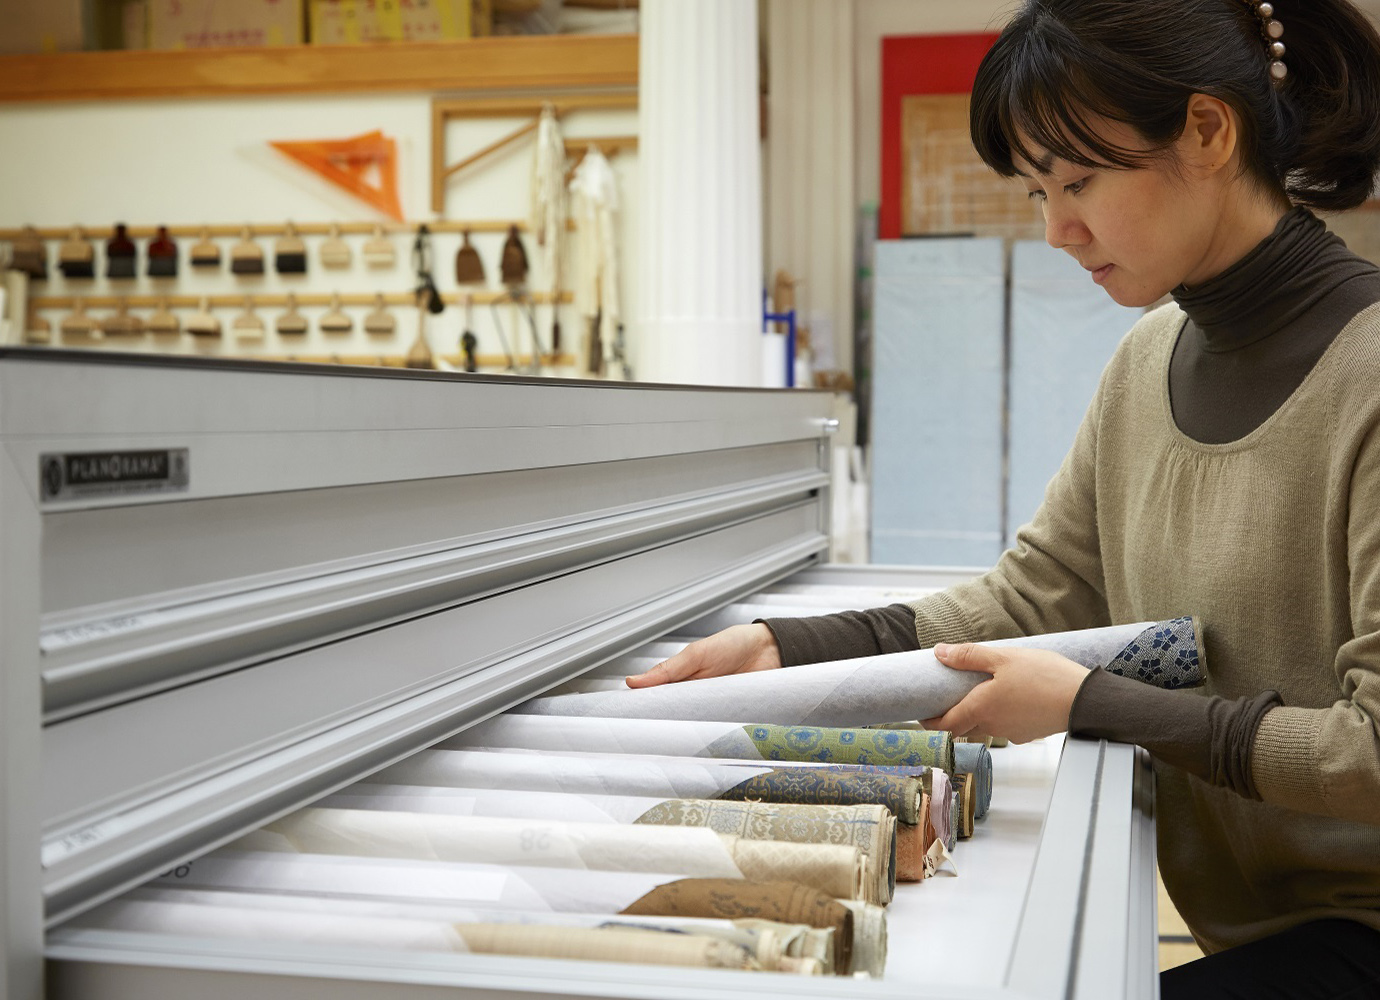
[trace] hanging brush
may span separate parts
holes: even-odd
[[[381,225],[375,224],[371,238],[364,243],[362,250],[362,255],[367,265],[372,268],[392,268],[396,261],[396,249],[392,240],[385,235]]]
[[[320,248],[320,257],[323,267],[337,269],[349,267],[352,261],[352,254],[350,246],[340,235],[340,228],[338,223],[332,223],[328,237],[322,244]]]
[[[332,293],[329,311],[322,316],[319,322],[319,329],[325,333],[347,333],[353,330],[353,319],[342,310],[340,297],[338,293]]]
[[[42,280],[47,278],[47,246],[33,226],[25,226],[21,235],[13,242],[11,250],[11,267],[26,274],[32,279]]]
[[[277,333],[281,335],[301,335],[308,332],[309,325],[307,319],[299,313],[295,293],[289,292],[287,296],[287,310],[278,316],[275,325]]]
[[[278,239],[275,245],[275,264],[279,274],[302,274],[306,272],[306,249],[305,244],[298,234],[294,224],[288,220],[285,234]]]
[[[144,333],[144,324],[139,317],[130,315],[128,311],[128,300],[121,296],[117,301],[117,311],[101,321],[101,332],[108,336],[135,335]]]
[[[171,311],[166,297],[161,297],[154,312],[150,316],[146,324],[148,331],[156,335],[166,335],[179,333],[181,329],[181,324],[176,314]]]
[[[176,243],[170,237],[167,226],[159,225],[154,239],[150,241],[147,251],[147,272],[150,277],[175,277],[178,272],[178,255]]]
[[[238,275],[262,275],[265,271],[263,249],[253,240],[250,227],[246,225],[242,228],[240,240],[233,246],[231,254],[231,272]]]
[[[77,297],[72,304],[72,311],[62,319],[60,329],[64,336],[100,338],[101,333],[95,320],[85,313],[85,303],[83,299]]]
[[[65,278],[94,278],[94,247],[86,238],[82,227],[74,227],[59,248],[59,266]]]
[[[455,270],[457,285],[482,285],[486,281],[482,260],[470,241],[470,230],[465,230],[463,234],[463,242],[457,253],[455,261]]]
[[[136,277],[137,266],[137,247],[128,234],[125,223],[118,223],[106,247],[107,265],[107,277],[111,279],[127,279]]]
[[[525,285],[529,266],[527,255],[516,225],[511,225],[503,247],[501,259],[501,275],[503,284],[508,287]]]
[[[198,242],[191,247],[189,254],[190,265],[194,268],[218,268],[221,263],[221,255],[220,246],[209,239],[209,229],[203,225]]]
[[[200,299],[197,309],[186,322],[185,329],[188,334],[199,337],[213,337],[221,335],[222,330],[220,321],[211,313],[208,298],[204,296]]]
[[[375,308],[364,318],[364,328],[367,333],[374,335],[390,335],[394,333],[396,328],[396,320],[386,307],[383,293],[375,293]]]
[[[263,340],[265,329],[263,321],[254,311],[254,301],[252,296],[245,296],[243,302],[243,311],[235,317],[232,323],[232,328],[238,340]]]

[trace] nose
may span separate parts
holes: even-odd
[[[1043,204],[1046,223],[1046,242],[1055,249],[1066,249],[1083,245],[1089,242],[1090,236],[1087,228],[1068,204],[1061,204],[1065,199],[1050,199]]]

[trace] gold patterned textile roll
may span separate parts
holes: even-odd
[[[960,807],[959,813],[960,819],[958,834],[961,839],[970,838],[973,834],[975,822],[976,782],[974,775],[970,774],[956,774],[953,779],[959,797]]]
[[[678,826],[704,826],[718,833],[735,835],[744,839],[823,844],[850,844],[859,848],[867,858],[866,900],[883,905],[891,900],[895,886],[896,818],[882,805],[841,806],[680,799],[661,802],[635,820],[639,824]]]
[[[833,929],[835,970],[844,975],[851,974],[854,945],[854,913],[841,902],[815,889],[793,882],[756,883],[724,879],[680,879],[657,887],[624,908],[621,913],[635,915],[712,917],[732,919],[753,918]]]

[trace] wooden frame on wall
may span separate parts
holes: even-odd
[[[437,99],[432,102],[431,147],[431,210],[440,217],[443,213],[447,180],[469,166],[535,130],[537,119],[545,105],[550,104],[562,115],[578,110],[629,110],[638,108],[637,92],[574,95],[542,98],[527,97],[499,98]],[[449,120],[463,118],[500,118],[504,117],[530,118],[529,122],[510,134],[452,164],[447,164],[446,130]],[[605,155],[612,155],[623,149],[636,149],[637,136],[566,139],[567,151],[574,154],[591,144],[598,146]]]

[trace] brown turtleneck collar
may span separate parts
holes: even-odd
[[[1306,208],[1296,206],[1280,219],[1272,234],[1220,274],[1194,289],[1179,285],[1171,294],[1188,316],[1174,351],[1169,374],[1171,404],[1176,424],[1187,436],[1203,443],[1225,443],[1244,437],[1266,420],[1292,394],[1343,327],[1365,307],[1380,300],[1380,268],[1353,253]]]

